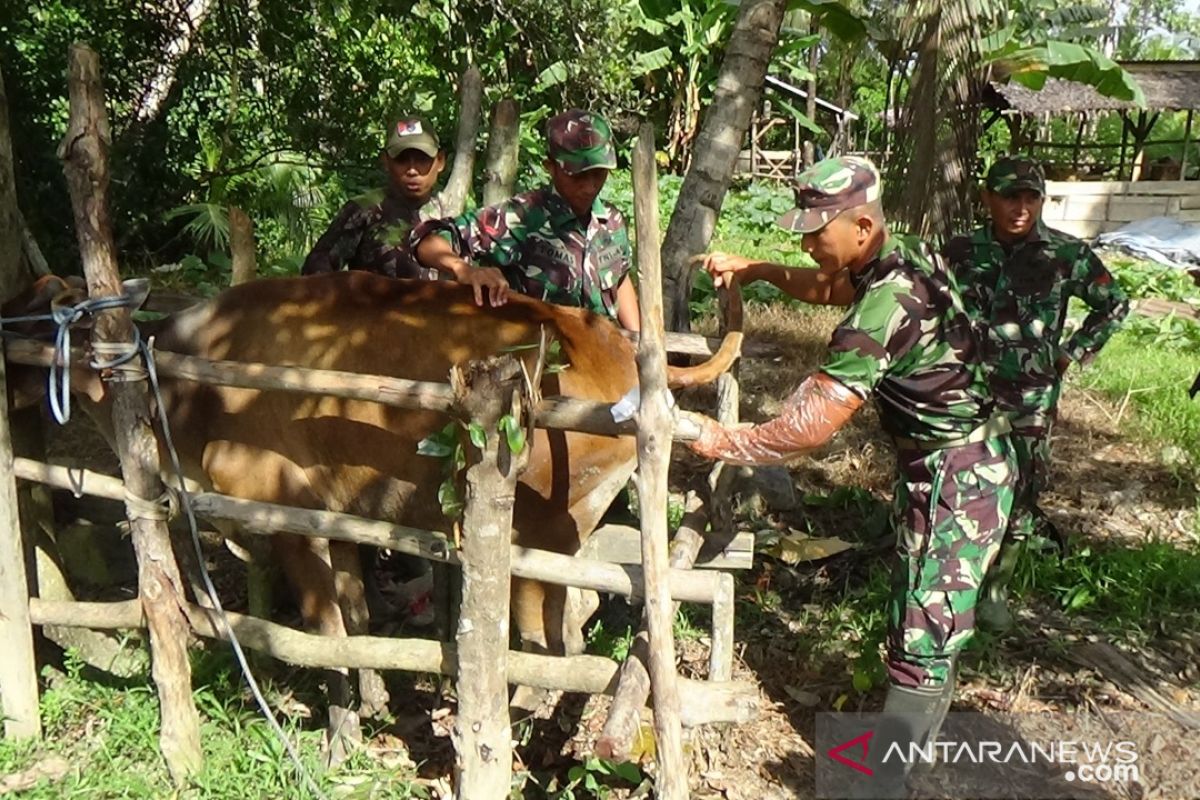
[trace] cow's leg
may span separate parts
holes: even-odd
[[[336,592],[333,570],[330,564],[328,544],[324,541],[281,534],[273,538],[277,556],[294,591],[306,626],[324,636],[346,637],[346,629]],[[359,716],[353,707],[349,673],[347,669],[327,669],[326,674],[329,709],[329,723],[326,746],[326,761],[331,766],[339,764],[362,739]]]
[[[600,601],[598,593],[591,590],[566,587],[566,607],[564,615],[562,636],[566,655],[578,655],[583,653],[585,646],[583,629],[587,622],[598,609]]]
[[[361,569],[362,563],[357,546],[351,543],[330,541],[329,548],[337,595],[347,633],[351,635],[364,635],[368,633],[369,619],[364,582]],[[381,675],[376,669],[358,669],[360,713],[369,718],[375,718],[386,712],[389,697]]]
[[[563,651],[562,631],[564,606],[566,593],[564,587],[556,586],[525,579],[513,578],[512,612],[520,635],[522,650],[528,652],[560,655]],[[548,709],[552,709],[558,695],[547,690],[521,685],[514,690],[511,703],[514,708],[542,717]]]

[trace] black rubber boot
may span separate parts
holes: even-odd
[[[976,606],[976,622],[979,627],[995,633],[1005,633],[1013,627],[1015,620],[1009,608],[1009,586],[1024,548],[1024,540],[1006,539],[985,577]]]
[[[955,692],[957,658],[952,663],[948,679],[942,686],[928,687],[908,687],[892,685],[888,690],[878,731],[881,762],[877,772],[880,800],[907,796],[906,780],[912,772],[930,769],[932,764],[918,761],[917,749],[924,750],[929,743],[935,741],[948,712]],[[887,757],[894,745],[898,745],[904,759]]]

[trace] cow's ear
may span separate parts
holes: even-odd
[[[138,278],[134,279],[128,279],[122,282],[123,291],[130,299],[130,303],[129,308],[130,312],[138,310],[145,302],[150,291],[150,283],[148,279],[144,278]]]

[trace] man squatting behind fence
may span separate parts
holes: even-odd
[[[1065,371],[1071,363],[1087,364],[1109,339],[1129,310],[1128,297],[1091,249],[1081,240],[1046,226],[1041,217],[1045,196],[1045,179],[1039,164],[1026,158],[1001,158],[989,169],[981,196],[991,218],[968,234],[950,239],[943,251],[962,291],[966,311],[975,323],[990,373],[990,386],[999,410],[1009,419],[1019,467],[1014,505],[1002,546],[983,586],[978,611],[979,624],[1001,632],[1013,625],[1007,591],[1021,553],[1031,541],[1056,541],[1062,550],[1066,542],[1037,506],[1039,494],[1046,485],[1050,456],[1050,436]],[[1062,343],[1068,303],[1073,296],[1083,301],[1090,311],[1078,330]]]
[[[973,633],[976,598],[986,570],[998,549],[1012,503],[1016,464],[1004,418],[996,417],[973,328],[952,276],[921,243],[889,234],[881,209],[879,171],[866,159],[845,157],[823,161],[801,174],[796,189],[797,207],[779,221],[784,227],[803,234],[803,247],[819,265],[818,270],[789,268],[722,254],[710,254],[705,265],[720,282],[732,274],[771,280],[805,301],[850,306],[833,333],[823,367],[802,381],[777,418],[758,425],[730,430],[703,416],[683,413],[681,423],[697,422],[701,433],[692,450],[706,457],[750,465],[781,463],[825,444],[870,396],[876,400],[882,425],[895,445],[898,469],[893,513],[899,559],[888,609],[887,666],[890,683],[884,711],[924,720],[909,735],[920,743],[935,735],[954,693],[956,657]]]

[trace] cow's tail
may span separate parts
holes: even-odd
[[[718,349],[711,358],[700,364],[688,367],[668,366],[668,384],[673,389],[684,388],[712,383],[722,374],[730,369],[736,359],[740,356],[743,339],[743,311],[740,287],[735,283],[733,287],[722,286],[717,290],[725,324],[726,333]]]

